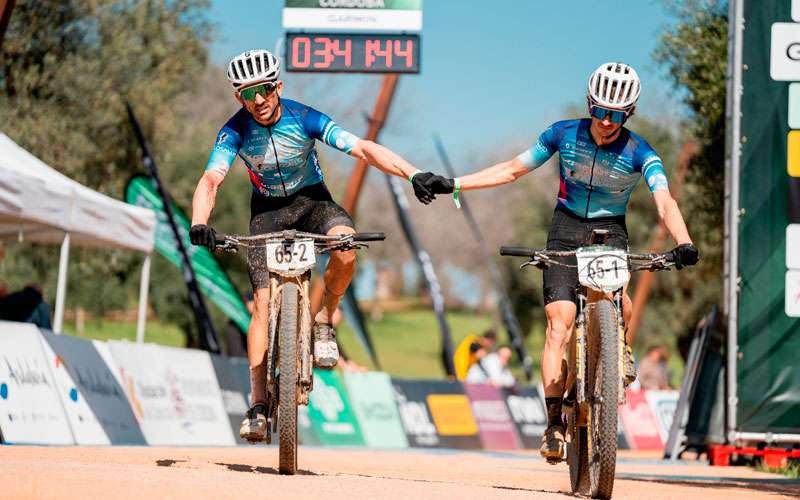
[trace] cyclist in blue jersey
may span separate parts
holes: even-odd
[[[652,193],[660,219],[678,245],[673,251],[677,268],[695,264],[699,258],[698,250],[694,247],[677,204],[670,194],[662,161],[652,147],[641,137],[623,126],[633,113],[640,93],[640,81],[634,69],[622,63],[606,63],[590,75],[587,100],[590,118],[556,122],[542,133],[533,147],[514,158],[460,178],[451,179],[436,175],[426,175],[423,185],[435,194],[455,193],[456,200],[460,190],[487,188],[509,183],[541,166],[555,154],[559,155],[560,181],[556,207],[548,236],[547,249],[568,251],[583,246],[594,228],[609,230],[608,244],[627,250],[628,237],[625,221],[626,208],[633,190],[642,176]],[[556,461],[563,456],[564,433],[561,408],[566,373],[562,369],[562,360],[575,323],[578,270],[552,265],[544,273],[544,299],[547,321],[546,340],[542,355],[541,368],[548,414],[548,425],[541,448],[542,455]],[[627,346],[625,372],[628,384],[636,378],[631,349]],[[632,304],[626,290],[624,296],[623,315],[626,325],[630,322]],[[634,338],[626,334],[627,345],[631,345]],[[422,196],[419,201],[430,203],[429,197]]]
[[[194,194],[190,236],[192,243],[214,249],[215,233],[207,224],[215,203],[216,194],[237,155],[241,158],[252,182],[250,233],[257,234],[292,229],[315,233],[333,235],[355,232],[353,221],[345,210],[334,202],[324,183],[315,146],[317,140],[350,155],[364,160],[388,174],[409,178],[420,171],[389,149],[370,141],[362,140],[339,126],[328,116],[299,102],[281,98],[284,86],[279,77],[281,65],[275,56],[264,50],[251,50],[234,57],[228,65],[227,76],[234,88],[234,96],[242,106],[219,131],[213,150]],[[240,436],[252,442],[263,440],[266,430],[266,359],[269,292],[269,278],[264,251],[251,249],[248,253],[248,269],[254,293],[254,309],[248,331],[248,353],[251,387],[251,406],[240,430]],[[321,368],[331,368],[336,365],[339,355],[331,319],[352,278],[355,264],[355,251],[333,251],[324,277],[325,290],[321,310],[316,314],[314,328],[314,362]],[[430,201],[433,195],[421,184],[428,176],[416,176],[412,181],[416,196]]]

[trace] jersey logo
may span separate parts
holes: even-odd
[[[228,137],[228,133],[224,132],[221,132],[218,137],[217,142],[217,144],[221,144],[221,143],[225,142]]]

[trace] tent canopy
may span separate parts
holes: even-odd
[[[16,237],[21,234],[25,239],[43,243],[61,243],[65,232],[70,233],[70,244],[131,249],[149,253],[153,249],[156,219],[153,211],[124,203],[97,192],[63,175],[22,148],[0,131],[0,238]]]

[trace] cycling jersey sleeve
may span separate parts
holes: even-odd
[[[323,142],[328,145],[348,154],[351,152],[359,138],[353,134],[341,128],[328,116],[314,109],[309,107],[304,119],[304,125],[310,136]]]
[[[535,145],[528,150],[522,153],[517,157],[528,170],[534,170],[542,165],[551,158],[554,153],[558,151],[559,145],[558,132],[556,129],[557,124],[553,124],[540,135]]]
[[[663,190],[668,190],[668,183],[665,170],[661,159],[657,153],[644,141],[637,149],[636,159],[638,159],[638,166],[641,170],[643,176],[651,192]]]
[[[239,121],[239,112],[226,123],[218,133],[214,147],[205,168],[205,171],[215,171],[225,176],[228,172],[237,154],[242,143],[242,136],[240,132]]]

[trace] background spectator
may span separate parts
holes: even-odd
[[[36,284],[29,284],[19,291],[6,295],[0,299],[0,319],[10,321],[25,322],[32,323],[42,328],[48,329],[52,329],[50,307],[43,299],[43,291],[41,286]]]
[[[669,352],[665,346],[651,346],[642,360],[639,365],[639,381],[642,389],[655,390],[662,390],[671,389],[669,381],[667,366],[667,362],[669,358]]]
[[[463,339],[454,352],[454,366],[457,380],[465,380],[469,370],[476,362],[487,354],[492,349],[496,342],[497,335],[495,330],[489,329],[480,336],[473,335],[469,335]]]
[[[507,388],[513,388],[516,383],[515,378],[508,368],[508,364],[512,355],[512,351],[510,347],[506,346],[502,346],[495,352],[488,353],[476,362],[469,370],[465,381],[468,383],[487,383],[496,387]]]

